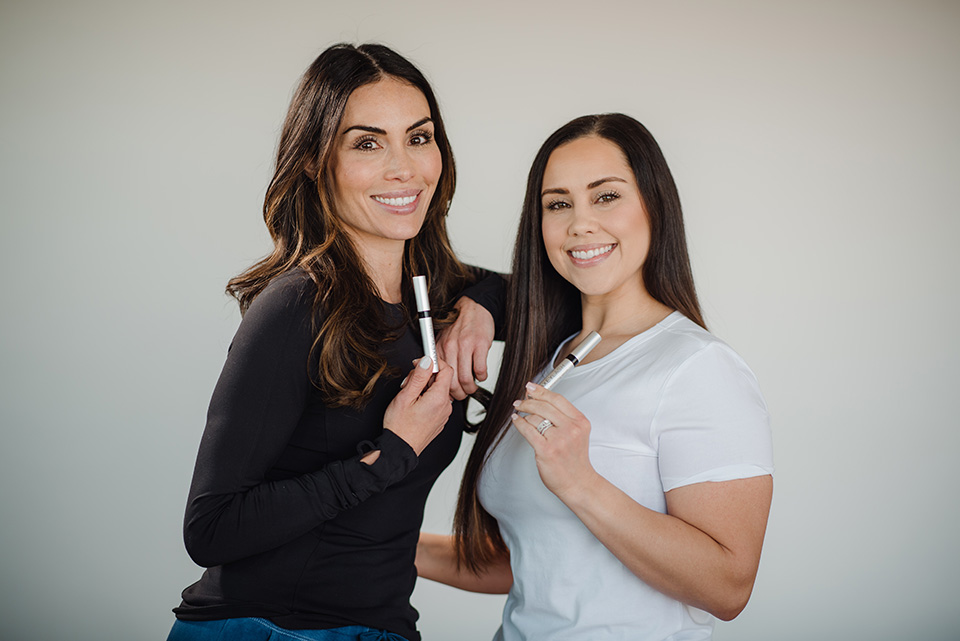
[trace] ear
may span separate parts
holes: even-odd
[[[303,163],[303,173],[305,173],[310,180],[315,181],[317,180],[317,175],[320,170],[320,156],[312,154],[307,154],[307,156]]]
[[[318,159],[311,157],[304,164],[304,173],[312,180],[316,180],[318,173]]]

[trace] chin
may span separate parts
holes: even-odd
[[[599,282],[595,279],[573,278],[564,278],[582,294],[589,296],[597,296],[609,293],[611,287],[606,283]]]
[[[423,227],[423,219],[403,221],[393,221],[401,223],[392,225],[385,229],[385,236],[395,240],[408,240],[417,236]]]

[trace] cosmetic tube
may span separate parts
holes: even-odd
[[[439,372],[436,344],[429,302],[427,281],[425,276],[420,275],[413,278],[414,291],[421,336],[424,353],[432,359],[432,371],[435,373]]]
[[[596,331],[592,332],[563,359],[560,364],[542,379],[539,384],[546,389],[551,389],[561,377],[576,366],[600,341],[601,337]]]

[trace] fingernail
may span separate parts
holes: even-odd
[[[520,405],[520,401],[518,400],[516,401],[514,401],[513,404],[514,407],[518,407]]]
[[[515,413],[514,412],[511,416],[511,421],[516,421],[519,419],[519,415]]]
[[[427,369],[431,368],[432,364],[430,357],[425,355],[425,356],[421,358],[417,366],[422,369]]]
[[[533,392],[536,390],[536,386],[531,382],[528,382],[525,386],[525,387],[529,392]]]

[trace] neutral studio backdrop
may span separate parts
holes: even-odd
[[[960,565],[960,500],[957,297],[960,178],[960,2],[506,2],[220,2],[2,1],[0,11],[0,434],[0,639],[100,641],[165,638],[180,591],[201,574],[184,552],[179,528],[207,403],[240,315],[222,287],[270,247],[260,214],[280,126],[297,77],[323,48],[337,41],[385,42],[418,63],[436,87],[458,163],[459,185],[449,222],[456,249],[466,261],[506,271],[528,165],[541,141],[560,124],[585,113],[624,111],[647,124],[666,152],[683,199],[695,274],[709,325],[745,357],[759,377],[772,414],[777,468],[773,509],[754,598],[737,621],[718,625],[717,640],[955,639],[960,625],[956,586]],[[476,596],[421,581],[414,595],[425,639],[488,640],[497,626],[502,597]],[[425,528],[447,532],[463,457],[440,481],[429,502]]]

